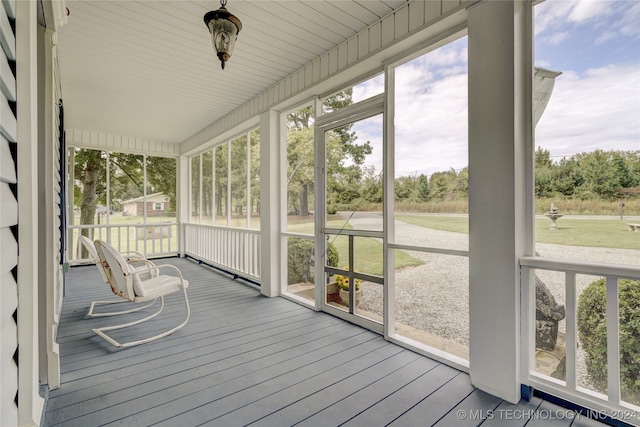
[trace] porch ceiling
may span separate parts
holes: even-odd
[[[181,142],[319,56],[400,7],[407,0],[296,0],[280,1],[258,0],[229,0],[227,9],[240,18],[243,24],[233,56],[222,71],[213,49],[202,17],[206,12],[220,7],[219,1],[161,0],[66,0],[69,13],[68,21],[58,32],[58,59],[65,113],[66,127],[144,138],[166,142]]]

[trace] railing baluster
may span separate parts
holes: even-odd
[[[618,286],[618,278],[606,277],[606,283],[607,347],[608,391],[608,395],[609,401],[616,404],[620,404],[620,362],[619,339],[619,309]]]
[[[576,277],[575,273],[565,272],[565,308],[566,332],[565,339],[566,351],[565,355],[566,367],[566,384],[571,390],[575,390],[577,385],[576,368],[576,360],[577,362],[576,351],[577,347],[576,340],[576,303],[577,299],[576,292]]]
[[[185,251],[196,258],[235,273],[254,279],[260,280],[260,231],[253,229],[239,229],[203,224],[190,224],[185,224]]]
[[[535,320],[529,315],[535,308],[535,300],[531,296],[531,292],[535,291],[534,281],[527,281],[528,270],[539,270],[565,272],[566,344],[566,386],[564,387],[555,379],[536,371],[530,362],[535,362],[534,351],[531,347],[522,349],[527,353],[522,357],[529,363],[525,368],[524,381],[530,385],[586,407],[613,414],[620,413],[630,408],[637,408],[631,402],[623,401],[621,393],[620,316],[618,281],[622,279],[640,280],[640,266],[602,263],[570,261],[533,256],[527,256],[519,258],[523,291],[522,306],[524,311],[522,319],[529,324],[522,329],[524,347],[529,346],[536,332]],[[577,302],[579,294],[577,275],[597,276],[606,278],[606,322],[607,391],[605,395],[589,386],[578,384],[577,360],[579,356],[577,352]],[[640,426],[635,418],[631,424]]]
[[[169,234],[167,237],[168,245],[166,251],[163,249],[162,238],[157,245],[154,237],[152,244],[153,255],[174,255],[178,253],[178,247],[172,250],[171,245],[171,230],[178,225],[174,223],[169,225],[149,224],[135,224],[135,225],[111,224],[72,225],[68,227],[72,241],[68,248],[68,261],[73,265],[89,261],[89,258],[83,259],[77,245],[77,237],[81,234],[83,230],[88,230],[87,236],[92,240],[100,239],[108,242],[114,246],[118,251],[131,251],[132,247],[136,248],[133,250],[143,253],[148,253],[149,251],[146,245],[144,251],[140,250],[139,246],[138,231],[144,233],[140,235],[146,242],[147,227],[154,233],[164,226]],[[126,237],[123,243],[124,235]],[[165,231],[160,229],[161,232]]]

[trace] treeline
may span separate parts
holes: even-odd
[[[581,200],[594,200],[598,199],[617,200],[640,197],[640,151],[607,151],[599,150],[576,154],[568,158],[564,158],[558,162],[552,162],[549,151],[539,147],[535,154],[535,194],[537,198],[548,197],[563,197]]]
[[[552,161],[549,151],[539,147],[535,154],[535,195],[537,199],[550,199],[557,198],[584,201],[595,200],[612,201],[634,199],[640,199],[640,151],[608,151],[598,150],[591,152],[580,153],[556,162]],[[468,198],[469,172],[467,167],[457,171],[452,169],[447,171],[437,172],[428,177],[424,174],[414,174],[395,179],[396,203],[406,207],[415,205],[415,209],[419,209],[419,205],[450,204],[453,211],[458,210],[463,206],[465,211]],[[382,187],[381,180],[370,180],[361,181],[359,188],[353,188],[351,201],[344,198],[336,206],[337,210],[357,210],[370,208],[381,201]]]
[[[568,158],[564,158],[558,162],[552,162],[549,151],[539,147],[535,154],[535,198],[568,198],[582,200],[620,200],[632,198],[640,198],[640,151],[607,151],[599,150],[576,154]],[[469,172],[467,167],[459,171],[453,170],[433,173],[429,178],[423,174],[400,177],[395,180],[396,202],[418,203],[423,202],[449,202],[468,199]],[[366,202],[375,202],[373,199]]]

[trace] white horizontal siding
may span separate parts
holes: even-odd
[[[15,19],[15,12],[16,0],[2,0],[2,3],[6,13],[11,19]]]
[[[17,328],[13,316],[17,306],[17,286],[11,273],[0,275],[0,288],[1,294],[0,305],[0,341],[2,344],[0,347],[0,384],[3,384],[0,388],[1,417],[3,426],[14,426],[18,425],[18,411],[14,401],[18,386],[18,372],[13,357],[17,347]]]
[[[423,29],[427,26],[475,2],[470,0],[466,1],[457,0],[425,1],[419,0],[410,2],[364,29],[281,80],[275,85],[186,140],[181,145],[181,153],[185,154],[196,150],[202,145],[216,138],[254,116],[275,107],[289,99],[311,89],[320,83],[338,74],[388,48]],[[369,2],[359,2],[358,7],[365,7]],[[382,66],[382,58],[377,66]],[[382,6],[378,1],[378,6]]]
[[[10,150],[9,143],[6,138],[0,135],[0,182],[10,183],[12,184],[16,183],[16,173],[15,166]]]
[[[16,101],[16,81],[14,76],[9,66],[8,60],[5,53],[3,49],[0,49],[0,89],[1,93],[5,96],[5,98],[11,101]]]
[[[8,184],[4,182],[0,182],[0,200],[2,200],[2,204],[0,206],[0,227],[9,227],[18,223],[18,207],[17,202]]]
[[[17,257],[18,249],[17,242],[9,228],[0,228],[0,242],[3,242],[0,246],[0,277],[12,270],[17,264]]]
[[[15,117],[3,93],[0,93],[0,117],[2,117],[2,121],[0,121],[0,134],[4,135],[10,142],[17,142],[17,122]]]
[[[18,410],[15,400],[18,389],[18,368],[13,358],[17,348],[17,326],[14,316],[18,303],[18,289],[12,271],[17,265],[18,244],[10,228],[18,223],[18,210],[17,201],[9,185],[17,183],[16,168],[9,144],[17,141],[17,121],[9,105],[9,101],[16,102],[16,82],[8,62],[16,60],[15,36],[8,19],[15,19],[15,0],[2,0],[0,8],[0,243],[0,385],[0,417],[2,425],[18,425]]]
[[[12,31],[8,18],[9,14],[13,14],[11,5],[15,2],[8,2],[4,0],[2,2],[2,7],[0,10],[0,45],[5,52],[6,56],[11,60],[15,60],[16,57],[15,52],[15,36]]]
[[[7,316],[11,316],[17,308],[18,301],[17,296],[17,285],[11,271],[0,275],[0,313]],[[10,350],[3,339],[3,344],[0,348],[5,349],[0,351]],[[5,357],[3,353],[3,361]]]
[[[141,154],[175,156],[179,155],[179,145],[174,143],[157,141],[143,138],[138,138],[84,130],[72,129],[66,129],[66,141],[68,146],[73,146],[111,151],[117,151]]]

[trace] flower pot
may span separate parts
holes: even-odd
[[[340,297],[342,301],[343,305],[349,307],[349,292],[348,290],[340,289],[339,292]],[[358,288],[355,292],[355,304],[356,308],[359,304],[361,299],[362,294],[362,290]]]
[[[326,291],[327,295],[331,295],[338,294],[340,289],[336,283],[334,282],[335,283],[331,283],[327,284],[326,289]]]

